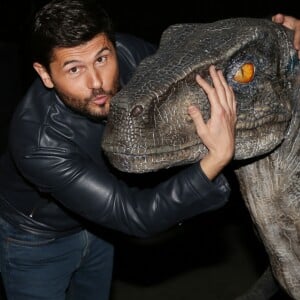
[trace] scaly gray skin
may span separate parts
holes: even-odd
[[[191,103],[198,104],[206,120],[210,117],[209,102],[205,94],[195,81],[195,76],[198,72],[209,81],[208,69],[211,64],[222,70],[228,82],[234,89],[238,104],[238,118],[236,134],[235,162],[237,166],[235,170],[239,180],[244,199],[270,258],[272,269],[276,278],[289,295],[295,299],[300,299],[300,186],[299,182],[300,172],[299,161],[300,145],[299,126],[300,86],[299,63],[292,45],[292,34],[282,26],[273,23],[269,20],[244,18],[238,18],[203,24],[180,24],[171,26],[163,33],[158,51],[155,55],[147,58],[141,63],[129,84],[113,99],[109,118],[102,144],[103,148],[113,165],[122,171],[140,173],[191,163],[200,159],[208,152],[196,133],[194,125],[187,113],[187,108]],[[247,83],[238,83],[233,77],[245,63],[252,63],[255,67],[255,76]]]

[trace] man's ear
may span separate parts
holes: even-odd
[[[44,84],[47,88],[53,88],[54,86],[53,82],[52,81],[51,77],[44,66],[39,63],[35,62],[34,64],[33,62],[33,67],[40,77]]]

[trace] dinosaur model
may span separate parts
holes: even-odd
[[[234,171],[238,179],[242,195],[256,228],[268,254],[273,274],[283,289],[294,299],[300,299],[300,130],[300,69],[298,60],[292,44],[292,32],[281,26],[266,19],[244,18],[232,18],[209,23],[174,24],[163,32],[157,52],[141,62],[132,79],[112,100],[111,111],[102,144],[103,149],[113,165],[122,171],[137,173],[151,172],[159,169],[188,164],[200,160],[207,151],[195,131],[194,125],[187,113],[187,108],[191,103],[199,106],[206,120],[210,117],[210,107],[206,94],[201,90],[194,79],[197,72],[209,81],[208,69],[211,64],[222,70],[228,82],[234,89],[238,105],[238,119],[236,128],[235,163]]]

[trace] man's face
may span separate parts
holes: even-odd
[[[44,82],[47,87],[54,87],[61,99],[66,105],[79,112],[89,117],[99,119],[107,117],[109,111],[110,103],[112,96],[116,94],[119,88],[119,75],[116,51],[113,45],[104,34],[99,34],[87,43],[71,48],[58,48],[54,49],[52,62],[50,64],[50,72],[48,81]]]

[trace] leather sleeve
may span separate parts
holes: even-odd
[[[18,162],[23,174],[43,192],[49,193],[65,207],[95,223],[139,237],[145,237],[166,229],[185,219],[207,211],[221,207],[225,204],[229,196],[229,187],[226,180],[221,174],[213,183],[202,173],[198,163],[187,168],[166,181],[153,188],[141,190],[136,188],[130,188],[106,170],[101,170],[90,161],[75,152],[51,149],[42,149],[36,149],[22,158]]]

